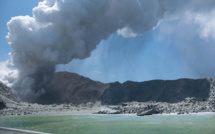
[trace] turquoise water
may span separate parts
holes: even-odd
[[[50,116],[44,115],[38,116],[10,116],[0,117],[0,127],[7,127],[37,131],[45,132],[49,133],[58,134],[215,134],[215,115],[179,115],[181,116],[175,115],[157,115],[140,117],[133,115],[48,115]]]

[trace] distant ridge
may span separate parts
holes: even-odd
[[[161,102],[176,103],[181,101],[188,97],[200,98],[201,99],[215,101],[215,79],[210,78],[200,79],[189,79],[167,80],[154,80],[142,82],[137,82],[129,81],[122,83],[117,82],[113,83],[107,83],[107,84],[92,80],[83,76],[74,73],[66,72],[56,72],[52,78],[45,88],[46,89],[46,93],[39,97],[35,102],[42,104],[60,104],[69,103],[78,104],[92,102],[101,101],[102,104],[113,105],[120,104],[126,102],[131,102],[135,101],[140,102],[145,102],[152,101]],[[0,81],[0,101],[5,102],[10,101],[19,102],[20,100],[16,95],[12,93],[11,89],[5,85]]]
[[[179,79],[177,80],[154,80],[142,82],[136,82],[128,81],[121,84],[119,83],[115,83],[111,84],[109,88],[105,90],[104,94],[102,96],[102,102],[105,104],[116,104],[124,102],[130,102],[134,101],[143,102],[152,101],[161,102],[176,103],[181,101],[188,97],[204,98],[208,98],[210,93],[210,81],[207,79],[195,79],[197,80],[189,79]]]
[[[88,78],[79,75],[74,73],[66,72],[56,72],[52,79],[48,84],[46,88],[46,94],[43,95],[39,100],[40,103],[50,104],[54,103],[58,104],[65,103],[72,103],[77,104],[98,101],[103,93],[109,86],[109,84],[105,84],[97,81],[94,81]]]
[[[215,82],[213,78],[197,79],[189,79],[167,80],[154,80],[142,82],[135,82],[129,81],[122,83],[117,82],[105,84],[97,81],[92,80],[83,76],[74,73],[66,72],[57,72],[53,77],[51,81],[46,88],[46,93],[40,98],[40,102],[49,104],[54,103],[58,104],[65,103],[72,103],[77,104],[91,102],[100,101],[104,104],[119,104],[119,103],[135,101],[142,102],[152,101],[174,103],[179,102],[183,100],[184,98],[189,97],[203,98],[206,99],[210,97],[210,90]]]

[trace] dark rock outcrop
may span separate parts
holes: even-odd
[[[2,101],[0,99],[0,110],[1,110],[5,108],[6,108],[6,104]]]
[[[154,109],[148,109],[150,110],[142,111],[137,112],[137,116],[143,116],[156,114],[160,113],[160,112]]]
[[[161,102],[176,103],[181,101],[185,98],[189,97],[204,98],[209,98],[210,90],[211,86],[210,85],[210,81],[207,79],[199,79],[195,80],[191,79],[180,79],[178,80],[155,80],[143,82],[136,82],[128,81],[124,83],[121,84],[117,82],[116,83],[112,83],[108,89],[106,89],[101,98],[102,98],[102,103],[105,104],[114,104],[112,105],[118,104],[124,102],[133,102],[131,101],[145,102],[152,101]]]
[[[5,99],[2,98],[7,98],[8,99],[16,102],[20,102],[20,98],[15,95],[10,88],[0,81],[0,100],[4,101]]]
[[[13,93],[11,89],[1,82],[0,83],[0,110],[1,110],[7,107],[7,105],[10,105],[12,103],[19,103],[20,101],[20,99]]]
[[[38,102],[44,104],[50,104],[57,103],[55,104],[69,103],[78,104],[90,102],[94,102],[99,100],[105,89],[109,88],[109,84],[105,84],[100,82],[94,81],[88,78],[79,75],[74,73],[64,72],[57,72],[53,77],[50,83],[47,85],[45,94],[39,98]]]

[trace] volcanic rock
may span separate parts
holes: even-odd
[[[4,109],[5,107],[6,109],[6,104],[2,101],[0,101],[0,110]]]
[[[109,84],[105,84],[97,81],[94,81],[88,78],[79,75],[74,73],[64,72],[57,72],[53,77],[50,83],[47,85],[45,94],[39,98],[38,102],[41,103],[46,104],[50,104],[57,103],[55,104],[69,103],[78,104],[90,102],[95,102],[99,100],[105,89],[109,88]]]
[[[4,84],[5,83],[0,82],[0,110],[2,110],[6,108],[6,107],[12,103],[19,103],[20,101],[20,99],[13,93],[11,89]]]
[[[191,79],[181,79],[177,80],[155,80],[143,82],[136,82],[128,81],[122,84],[118,82],[114,83],[111,83],[108,89],[106,89],[101,98],[102,98],[102,103],[105,104],[109,104],[114,105],[119,104],[125,102],[133,102],[131,101],[145,102],[152,101],[161,102],[176,103],[181,101],[185,98],[190,97],[201,98],[203,101],[205,98],[209,98],[211,86],[210,87],[211,83],[212,82],[207,79],[199,79],[195,80]]]
[[[154,109],[148,109],[150,110],[143,111],[139,111],[137,114],[137,116],[143,116],[155,114],[161,113],[160,112]]]
[[[0,100],[5,101],[9,100],[17,102],[20,102],[20,98],[17,97],[12,91],[12,90],[3,83],[0,81]]]
[[[148,101],[158,102],[177,103],[182,101],[186,98],[194,98],[189,100],[194,102],[203,101],[209,101],[211,105],[215,105],[215,80],[211,78],[199,79],[189,79],[167,80],[154,80],[142,82],[137,82],[129,81],[122,83],[117,82],[113,83],[107,83],[107,84],[92,80],[74,73],[64,72],[57,72],[52,78],[45,88],[47,92],[36,101],[37,103],[48,104],[57,104],[68,103],[79,104],[83,103],[100,101],[104,104],[111,105],[115,105],[119,104],[125,106],[126,102],[135,102],[133,101],[142,102],[150,102]]]

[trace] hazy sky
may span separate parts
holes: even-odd
[[[119,81],[122,82],[129,80],[136,81],[142,81],[154,79],[167,79],[190,78],[194,78],[215,77],[215,19],[215,10],[213,7],[203,11],[195,12],[202,7],[197,8],[194,10],[181,13],[182,7],[172,7],[177,8],[177,12],[171,15],[171,10],[166,14],[170,14],[161,21],[157,27],[153,28],[153,30],[148,30],[144,33],[134,37],[124,37],[118,33],[114,33],[105,40],[102,40],[97,47],[91,54],[91,56],[84,59],[75,59],[67,64],[57,66],[57,71],[67,71],[74,72],[98,81],[107,82]],[[8,54],[9,52],[13,51],[7,43],[5,37],[8,31],[6,24],[13,16],[26,15],[32,16],[32,8],[36,6],[39,0],[0,0],[0,56],[1,66],[2,66],[5,61],[9,59]],[[145,13],[140,11],[139,14],[143,14]]]

